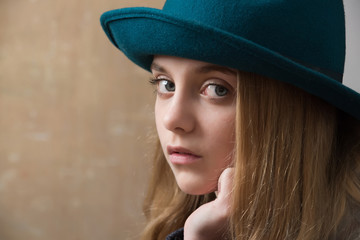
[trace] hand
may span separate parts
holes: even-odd
[[[191,214],[188,218],[185,223],[184,230],[184,240],[200,240],[204,239],[209,240],[215,239],[217,240],[221,239],[225,239],[228,234],[228,226],[230,213],[230,209],[233,177],[234,168],[226,168],[222,173],[219,178],[218,183],[218,191],[217,198],[213,201],[205,204],[201,206]]]

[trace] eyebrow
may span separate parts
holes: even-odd
[[[201,73],[208,73],[214,71],[218,71],[223,73],[227,75],[237,75],[237,71],[230,68],[218,65],[212,64],[207,64],[205,65],[200,67],[195,70],[196,72]],[[167,72],[166,69],[161,66],[155,62],[154,61],[151,65],[151,70],[155,70],[156,71],[165,73]]]

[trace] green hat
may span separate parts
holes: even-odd
[[[154,55],[165,55],[182,57],[230,67],[244,71],[252,72],[289,83],[325,100],[331,104],[355,117],[360,120],[360,93],[342,84],[345,54],[345,31],[344,8],[341,0],[167,0],[162,10],[150,8],[127,8],[114,10],[106,12],[101,16],[101,24],[110,41],[128,57],[132,62],[149,71]]]

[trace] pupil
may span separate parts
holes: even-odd
[[[221,86],[217,86],[215,90],[215,93],[219,96],[223,96],[227,94],[227,90],[226,88]]]
[[[167,81],[167,83],[165,85],[166,90],[169,91],[174,91],[175,89],[175,84],[169,81]]]

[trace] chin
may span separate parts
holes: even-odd
[[[201,184],[198,183],[200,182],[192,182],[177,180],[177,183],[180,189],[185,193],[191,195],[204,195],[213,192],[217,190],[217,183],[211,183],[205,184],[207,183]]]

